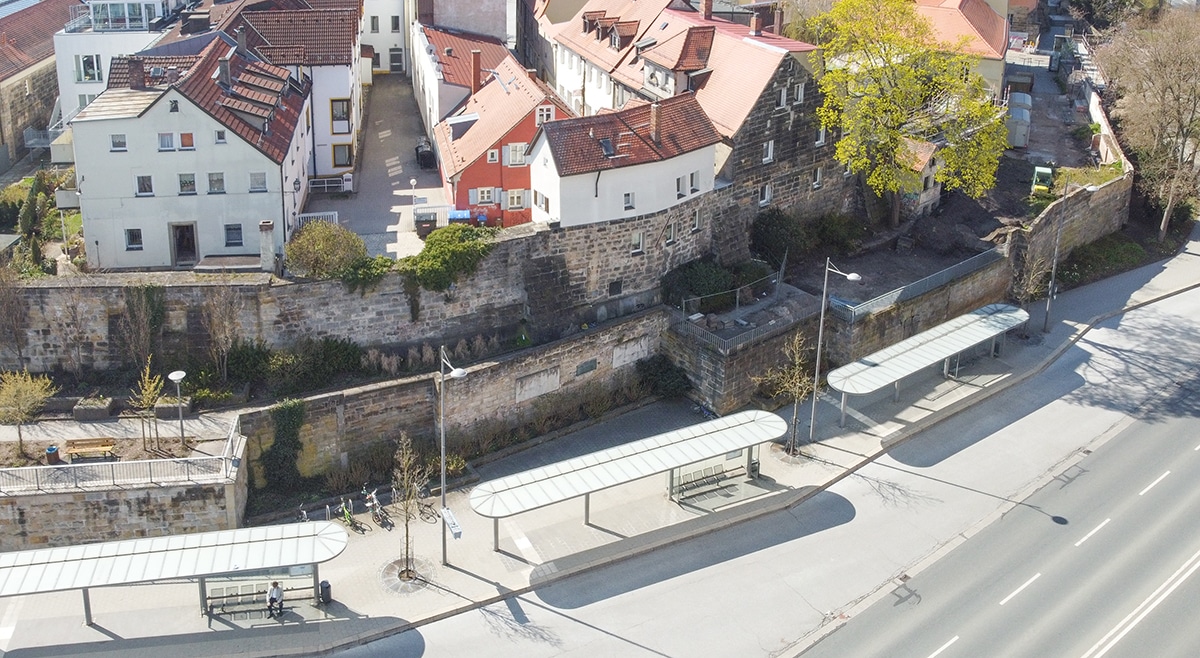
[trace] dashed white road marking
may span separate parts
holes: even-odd
[[[943,645],[931,654],[930,654],[929,658],[934,658],[940,654],[945,650],[955,643],[960,637],[956,635]]]
[[[1107,518],[1077,542],[1073,546],[1078,547],[1090,538],[1094,534],[1102,528],[1112,520],[1109,518]]]
[[[1041,574],[1039,572],[1032,577],[1019,587],[998,603],[1002,606],[1022,591],[1039,578]]]
[[[1161,481],[1168,475],[1169,475],[1170,471],[1168,470],[1161,475],[1155,480],[1142,490],[1138,495],[1141,496],[1145,494]]]

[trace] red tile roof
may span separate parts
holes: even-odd
[[[461,128],[451,123],[454,117],[438,123],[434,130],[445,178],[450,179],[484,156],[487,150],[496,147],[497,142],[533,113],[537,107],[552,104],[557,108],[556,117],[560,119],[574,116],[574,112],[543,82],[530,75],[513,56],[509,56],[495,70],[488,81],[475,95],[471,96],[457,116],[462,117],[473,115],[478,118],[461,135],[455,136],[455,130]]]
[[[247,47],[275,64],[332,65],[350,65],[356,63],[358,53],[356,49],[359,24],[358,9],[324,8],[307,10],[246,11],[241,14],[239,24],[248,28]]]
[[[70,18],[70,6],[82,4],[79,0],[42,0],[42,1],[0,19],[0,81],[54,55],[53,35],[64,27]]]
[[[424,34],[430,45],[434,46],[437,60],[442,66],[443,81],[448,84],[470,88],[470,50],[477,49],[481,51],[481,69],[494,69],[510,55],[503,43],[493,37],[440,28],[423,26]]]
[[[643,57],[648,60],[673,71],[693,71],[705,68],[708,64],[716,29],[713,25],[691,27],[678,33],[664,41],[661,41],[644,53]]]
[[[190,56],[142,56],[146,87],[155,87],[167,85],[167,74],[170,69],[175,69],[177,74],[181,76],[186,72],[200,59],[198,55]],[[128,88],[130,83],[128,57],[114,57],[111,61],[108,77],[107,88],[112,89]],[[160,70],[162,75],[151,75]]]
[[[989,59],[1003,59],[1007,48],[1007,20],[1002,17],[983,0],[917,0],[917,12],[930,21],[939,40],[954,45],[962,38],[966,38],[967,52]]]
[[[554,157],[559,176],[563,177],[665,160],[718,143],[721,138],[693,95],[685,93],[659,101],[659,138],[657,142],[650,138],[650,118],[654,107],[649,103],[615,112],[545,123],[540,128]]]

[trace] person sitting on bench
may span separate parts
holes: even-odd
[[[281,616],[283,612],[282,600],[283,598],[283,592],[278,582],[273,582],[268,592],[268,617],[274,617],[277,613]]]

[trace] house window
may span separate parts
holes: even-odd
[[[700,191],[699,182],[699,170],[691,173],[689,177],[690,189],[691,193],[696,193]]]
[[[487,152],[487,163],[495,163],[499,162],[499,149],[489,149]]]
[[[801,82],[794,85],[793,98],[793,104],[801,104],[804,102],[805,88],[805,82]]]
[[[352,155],[352,145],[348,144],[333,145],[333,166],[338,167],[351,167],[353,162]]]
[[[397,33],[401,31],[400,26],[400,16],[390,16],[391,20],[390,25],[392,33]]]
[[[141,229],[126,229],[125,231],[126,251],[139,251],[143,250],[143,242]]]
[[[127,151],[127,140],[125,134],[112,134],[110,137],[111,144],[110,151]]]
[[[766,183],[759,187],[759,206],[766,206],[770,204],[772,197],[772,187],[770,183]]]
[[[136,196],[153,196],[154,193],[152,175],[138,175],[136,178]]]
[[[616,296],[621,294],[623,286],[623,280],[617,280],[610,282],[608,290],[609,296]]]
[[[612,29],[610,34],[609,47],[615,50],[620,50],[620,38],[619,34],[616,29]]]
[[[379,33],[379,16],[370,16],[370,33]]]
[[[178,175],[179,189],[179,195],[192,195],[196,194],[196,182],[194,173],[182,173]]]
[[[173,133],[158,133],[159,151],[169,151],[174,150],[174,137]]]
[[[98,95],[90,94],[79,94],[77,97],[77,103],[80,110],[85,107],[95,100]]]
[[[249,187],[249,192],[267,192],[267,181],[266,172],[251,172],[249,175],[250,182]]]
[[[762,163],[769,163],[773,161],[774,149],[774,140],[769,140],[762,145]]]
[[[775,107],[779,109],[786,107],[787,103],[787,91],[786,87],[778,90],[777,95]]]
[[[544,123],[553,120],[553,106],[542,106],[537,108],[536,109],[536,125],[539,126]]]
[[[625,210],[631,210],[635,208],[635,196],[633,192],[626,192],[623,196],[623,202]]]
[[[686,177],[682,176],[676,177],[676,186],[677,198],[684,198],[687,194],[688,187]]]
[[[75,55],[75,82],[99,82],[103,81],[103,77],[101,69],[101,57],[98,53],[93,55]]]
[[[350,99],[331,99],[332,134],[345,134],[350,132]]]
[[[493,196],[494,189],[490,187],[477,188],[477,202],[480,204],[489,204],[494,203]]]
[[[508,145],[509,152],[508,159],[509,166],[521,166],[525,164],[525,152],[528,144],[523,143],[517,143]]]
[[[223,144],[227,143],[226,138],[226,130],[220,129],[215,131],[215,144]]]
[[[509,190],[507,194],[508,208],[513,210],[522,209],[525,207],[524,198],[524,190],[518,189]]]
[[[381,69],[381,54],[377,52],[372,52],[372,69]]]
[[[812,172],[812,189],[820,189],[822,185],[822,181],[823,173],[822,167],[815,167]]]
[[[241,224],[224,224],[225,247],[239,247],[243,246],[243,233]]]
[[[169,112],[175,113],[179,112],[179,104],[178,100],[169,100]]]
[[[923,191],[927,191],[931,188],[932,184],[932,176],[927,175],[923,179]]]
[[[692,215],[691,224],[691,232],[695,233],[699,231],[701,227],[701,218],[699,210],[695,210]]]
[[[212,173],[208,173],[208,194],[225,194],[225,185],[223,172],[214,172]]]
[[[180,148],[183,150],[195,150],[194,136],[193,133],[180,133]]]
[[[677,230],[677,224],[673,221],[667,225],[665,236],[665,242],[668,246],[674,244],[676,240]]]
[[[644,247],[644,235],[642,231],[636,231],[631,234],[631,241],[630,246],[631,250],[631,254],[639,254],[643,253]]]
[[[825,127],[821,126],[817,131],[815,146],[822,146],[825,144],[827,131]]]

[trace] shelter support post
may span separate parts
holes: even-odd
[[[89,592],[88,588],[81,588],[84,614],[84,621],[85,625],[90,626],[94,625],[91,608]]]
[[[840,414],[839,427],[845,427],[846,417],[847,397],[847,393],[843,391],[841,395],[840,410]]]
[[[494,552],[499,552],[498,542],[499,540],[499,529],[498,525],[499,521],[498,518],[493,518],[493,548]]]
[[[894,389],[893,402],[898,403],[900,399],[899,386],[899,380],[894,382]]]
[[[584,495],[584,521],[585,525],[590,524],[590,493]]]
[[[1000,357],[1003,341],[997,340],[998,337],[993,337],[992,341],[992,345],[991,354],[994,359]]]
[[[949,375],[949,356],[943,360],[943,377],[948,379]]]
[[[206,579],[203,577],[198,577],[198,584],[201,616],[207,615],[209,611],[207,603],[207,598]]]
[[[313,564],[312,584],[313,588],[313,602],[319,605],[321,601],[320,594],[319,564]]]

